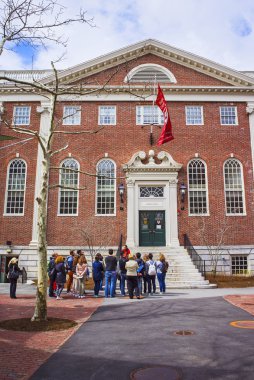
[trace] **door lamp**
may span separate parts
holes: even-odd
[[[125,189],[123,183],[121,183],[118,187],[118,189],[120,197],[120,204],[121,202],[120,210],[123,210],[123,206],[122,205],[124,202],[123,195],[124,197],[124,191]]]
[[[180,191],[181,201],[181,210],[184,210],[184,204],[186,192],[187,188],[184,183],[181,183],[179,190]]]

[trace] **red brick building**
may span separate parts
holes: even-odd
[[[101,131],[95,134],[55,134],[54,139],[54,149],[59,149],[68,143],[68,148],[53,156],[50,166],[64,168],[61,175],[55,168],[50,173],[48,203],[47,241],[50,252],[58,250],[67,253],[70,248],[88,248],[86,236],[91,238],[94,246],[103,249],[117,246],[121,233],[132,251],[179,252],[184,243],[183,236],[187,234],[192,244],[209,265],[211,258],[211,246],[215,247],[213,253],[218,254],[219,241],[222,241],[218,270],[235,273],[241,272],[250,273],[254,268],[252,253],[254,225],[253,171],[254,139],[254,74],[239,72],[157,41],[147,40],[60,72],[59,79],[62,87],[78,83],[87,90],[87,95],[66,94],[59,98],[55,112],[55,119],[60,131],[94,131],[102,126]],[[1,162],[0,183],[0,251],[3,273],[7,251],[20,256],[20,263],[28,270],[30,278],[35,276],[37,261],[36,251],[37,237],[37,206],[35,198],[38,193],[41,168],[41,154],[36,138],[19,134],[19,140],[1,142],[0,151]],[[17,126],[47,133],[50,110],[49,100],[34,91],[28,92],[22,91],[10,83],[2,82],[0,89],[1,115],[0,133],[5,135],[4,120],[14,120]],[[163,116],[157,106],[152,106],[156,96],[154,89],[154,80],[162,87],[166,99],[173,128],[174,140],[160,146],[156,145],[163,123]],[[31,80],[36,75],[39,80],[46,84],[52,81],[51,73],[42,71],[26,72],[15,72],[6,71],[4,75]],[[58,184],[78,187],[79,191],[53,187]],[[95,177],[96,173],[107,175],[111,179]],[[124,187],[122,196],[118,190],[121,183]],[[79,169],[78,173],[67,169]],[[186,186],[185,195],[181,192]]]

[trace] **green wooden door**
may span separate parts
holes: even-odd
[[[139,246],[165,246],[165,211],[139,211]]]

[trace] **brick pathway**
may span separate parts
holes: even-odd
[[[252,315],[254,316],[254,295],[227,295],[229,296],[224,296],[225,301],[226,300],[235,306],[236,306],[246,311]]]
[[[82,299],[76,299],[64,295],[64,300],[58,301],[51,299],[48,300],[48,316],[63,318],[74,320],[79,324],[75,327],[64,331],[38,332],[17,332],[4,330],[0,329],[0,356],[1,360],[0,373],[0,380],[24,380],[29,379],[32,374],[81,326],[103,302],[102,298],[96,299],[89,297]],[[27,295],[19,295],[16,300],[10,299],[8,295],[0,295],[0,320],[32,317],[34,308],[35,297]]]

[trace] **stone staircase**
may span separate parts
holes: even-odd
[[[175,248],[157,247],[139,247],[139,251],[142,254],[151,252],[154,256],[154,259],[157,260],[160,253],[164,254],[169,264],[169,268],[166,277],[166,285],[167,289],[174,288],[204,288],[202,289],[211,288],[216,288],[216,285],[210,284],[208,280],[205,280],[193,263],[187,251],[184,247],[180,246]]]

